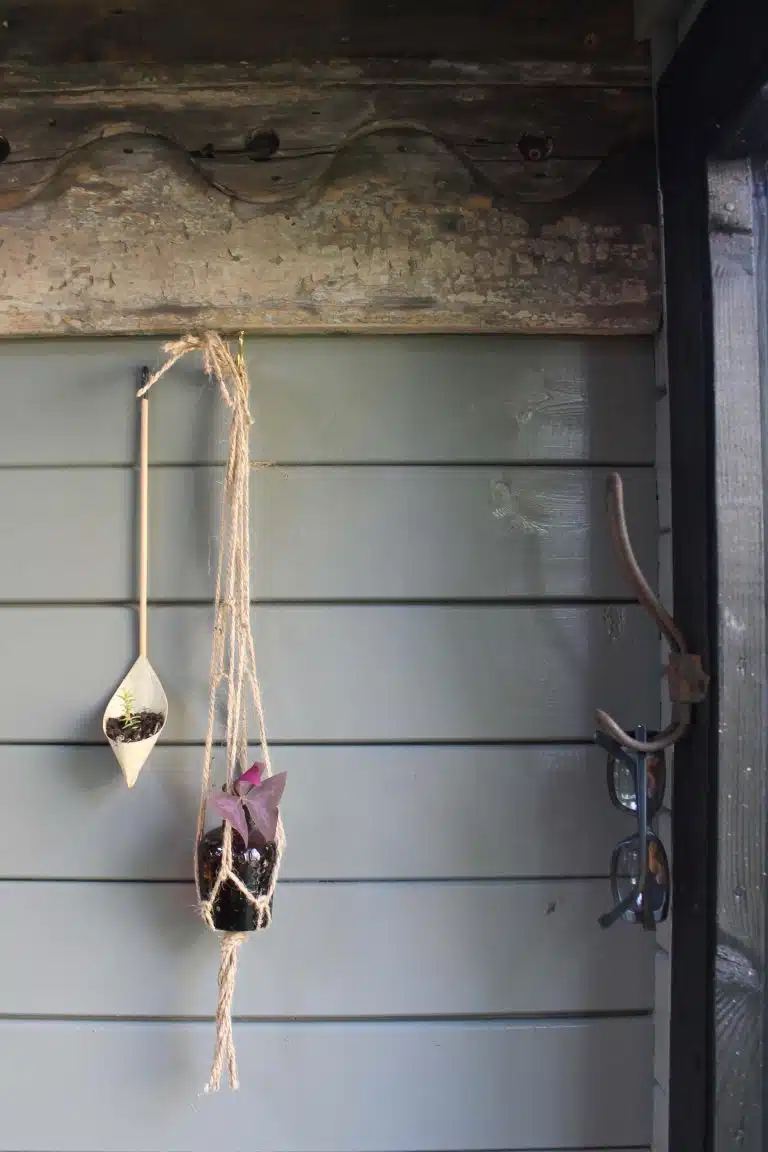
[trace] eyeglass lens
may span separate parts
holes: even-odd
[[[638,889],[639,879],[642,871],[640,857],[640,838],[636,835],[628,838],[617,847],[612,865],[612,890],[617,904],[627,899],[636,891],[636,896],[622,916],[626,920],[639,923],[643,921],[644,901],[648,900],[648,908],[656,924],[666,918],[669,902],[669,869],[666,854],[661,841],[651,834],[648,839],[647,852],[648,872],[643,892]]]
[[[635,774],[632,768],[620,758],[611,755],[608,760],[608,779],[611,798],[615,805],[629,812],[637,812],[638,807],[635,783]],[[649,819],[657,812],[663,802],[666,780],[666,765],[663,753],[654,753],[646,757],[645,765],[648,815]]]

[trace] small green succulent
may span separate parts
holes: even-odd
[[[135,697],[129,688],[125,688],[120,692],[119,697],[122,705],[123,711],[120,719],[125,733],[134,734],[141,724],[140,718],[136,711]]]

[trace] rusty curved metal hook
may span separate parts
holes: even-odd
[[[669,645],[670,655],[666,670],[672,704],[672,719],[669,725],[651,741],[639,741],[625,732],[617,722],[603,710],[597,710],[596,718],[599,728],[614,740],[625,747],[640,753],[658,752],[672,745],[685,735],[690,725],[692,705],[705,699],[709,678],[703,671],[700,657],[689,653],[683,634],[651,588],[638,563],[632,547],[626,520],[622,478],[615,471],[608,478],[608,506],[612,533],[623,568],[636,593],[638,601],[650,616]]]

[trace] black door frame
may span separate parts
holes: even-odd
[[[741,766],[720,734],[725,721],[741,731],[744,705],[731,681],[745,669],[733,667],[733,652],[722,640],[720,612],[728,566],[718,554],[718,527],[721,549],[735,545],[723,532],[722,494],[731,477],[744,484],[739,468],[751,450],[747,479],[750,510],[763,509],[765,432],[761,431],[751,449],[723,439],[723,400],[740,379],[755,390],[760,405],[768,382],[764,340],[753,352],[761,371],[730,376],[734,344],[722,314],[721,269],[740,293],[745,329],[738,338],[757,341],[767,294],[756,292],[761,275],[768,277],[768,262],[756,223],[765,203],[765,181],[756,174],[746,201],[728,201],[718,220],[711,192],[713,168],[723,161],[744,165],[731,172],[742,192],[753,173],[753,159],[768,151],[768,108],[758,95],[768,82],[768,0],[708,0],[659,83],[657,102],[660,185],[662,196],[666,285],[666,335],[669,379],[675,616],[692,650],[701,654],[713,680],[708,701],[697,709],[695,726],[676,751],[673,807],[674,899],[670,1057],[670,1148],[675,1152],[763,1151],[768,1133],[768,1115],[765,1111],[765,939],[744,952],[749,996],[732,1028],[735,1039],[727,1081],[723,1089],[723,1037],[716,1032],[725,981],[733,980],[744,940],[723,939],[723,900],[748,898],[759,912],[761,931],[768,906],[761,859],[752,891],[725,891],[725,854],[749,851],[747,843],[717,843],[734,776],[755,753],[758,758],[748,769],[760,775],[762,800],[752,814],[764,850],[768,772],[760,750],[764,715],[754,715],[739,748],[749,745]],[[755,594],[761,598],[759,620],[765,617],[764,556],[755,553]],[[750,1114],[734,1122],[733,1091],[750,1094]],[[752,1042],[741,1044],[740,1033],[752,1020]],[[741,505],[734,503],[737,530]],[[766,636],[760,635],[758,647],[764,652]]]

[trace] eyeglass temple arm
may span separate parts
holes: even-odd
[[[642,920],[645,930],[655,930],[655,924],[649,899],[648,884],[649,875],[648,862],[648,791],[647,754],[641,754],[636,758],[634,775],[639,829],[640,872],[638,879],[638,888],[642,895]],[[639,739],[644,742],[647,737],[647,729],[643,726],[639,726],[637,732]]]
[[[609,912],[601,915],[598,919],[598,923],[601,928],[608,928],[622,918],[627,911],[636,903],[638,894],[635,888],[618,904]]]
[[[608,478],[609,514],[612,533],[621,563],[639,602],[650,616],[671,647],[668,671],[673,708],[671,724],[651,741],[640,741],[631,736],[604,710],[596,710],[597,725],[613,739],[624,746],[641,753],[657,752],[675,743],[686,733],[691,721],[691,703],[700,701],[706,694],[708,679],[701,671],[699,658],[689,655],[684,637],[670,615],[652,590],[636,559],[627,527],[622,478],[614,471]]]
[[[648,906],[646,889],[647,885],[647,870],[641,884],[634,888],[609,912],[601,915],[598,919],[599,927],[608,928],[622,918],[626,912],[636,904],[640,892],[643,896],[643,927],[649,931],[655,931],[655,924],[652,911]]]
[[[599,745],[610,755],[619,760],[634,774],[635,758],[628,753],[621,743],[603,731],[597,730],[594,735],[595,742]]]

